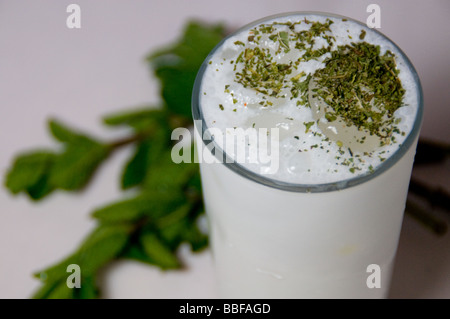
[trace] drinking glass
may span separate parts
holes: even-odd
[[[409,182],[423,114],[423,99],[419,79],[413,65],[402,51],[398,49],[416,82],[417,91],[409,94],[417,94],[418,105],[413,127],[396,152],[382,163],[370,174],[365,174],[337,182],[311,185],[287,183],[251,171],[235,161],[208,164],[204,162],[200,164],[205,207],[209,223],[211,245],[220,296],[227,298],[387,298],[401,228]],[[197,124],[195,128],[197,148],[201,154],[206,144],[213,143],[217,151],[220,147],[214,140],[204,139],[208,126],[203,117],[203,109],[214,106],[200,104],[200,89],[207,63],[222,42],[211,53],[199,71],[194,87],[192,102],[193,116]],[[351,19],[326,13],[295,12],[279,15],[310,14]],[[235,34],[275,17],[271,16],[254,22],[235,32]]]

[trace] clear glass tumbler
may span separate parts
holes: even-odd
[[[395,153],[376,168],[372,174],[364,174],[351,179],[331,183],[310,185],[285,183],[251,171],[236,162],[215,164],[200,163],[201,173],[206,211],[209,220],[211,245],[218,281],[220,296],[227,298],[387,298],[402,222],[410,177],[423,114],[423,101],[419,77],[408,59],[399,49],[417,84],[417,97],[418,105],[413,128]],[[200,89],[207,63],[222,42],[211,53],[198,73],[192,98],[193,118],[198,122],[195,129],[197,148],[202,149],[212,141],[203,139],[208,126],[203,117],[204,109],[210,106],[200,104]],[[379,288],[369,284],[375,275],[380,275]],[[330,14],[314,12],[310,14],[346,18]],[[249,24],[255,25],[274,18],[273,16]],[[296,12],[282,15],[309,14]],[[249,27],[245,26],[236,33]]]

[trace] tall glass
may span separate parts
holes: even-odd
[[[230,298],[380,298],[387,297],[400,233],[408,188],[423,112],[423,102],[421,88],[417,74],[407,57],[403,56],[417,84],[418,109],[412,130],[397,151],[370,174],[333,183],[309,185],[285,183],[250,171],[236,162],[217,164],[200,163],[206,212],[209,220],[212,249],[221,297]],[[203,109],[209,106],[200,104],[200,88],[208,57],[198,74],[194,89],[192,102],[194,120],[198,121],[195,129],[197,147],[200,151],[209,142],[202,138],[208,126],[203,117]],[[265,18],[250,25],[255,25],[269,18]],[[336,15],[318,13],[327,16]]]

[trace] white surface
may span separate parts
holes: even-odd
[[[215,1],[141,1],[104,1],[70,0],[27,1],[5,0],[0,2],[0,171],[2,178],[16,152],[31,148],[54,145],[46,131],[46,119],[55,116],[101,137],[112,139],[125,132],[112,132],[99,125],[101,115],[126,108],[158,101],[158,85],[150,75],[143,58],[150,51],[176,39],[187,18],[200,18],[210,21],[223,21],[234,28],[264,16],[287,11],[305,10],[328,11],[365,21],[368,15],[366,8],[371,1],[300,1],[247,1],[243,0]],[[100,169],[94,181],[83,193],[76,195],[59,192],[37,205],[20,196],[14,198],[2,188],[0,192],[0,211],[2,218],[0,226],[0,298],[28,298],[40,283],[31,277],[31,273],[53,263],[72,251],[94,225],[88,214],[94,208],[119,198],[118,171],[129,154],[126,150],[117,154]],[[449,142],[450,92],[447,87],[450,80],[448,58],[450,51],[450,2],[446,0],[418,1],[376,1],[381,7],[381,31],[398,44],[411,59],[421,77],[426,103],[425,117],[422,135]],[[190,269],[182,272],[161,273],[153,268],[130,262],[121,262],[107,269],[103,278],[106,288],[105,297],[118,298],[211,298],[216,297],[211,255],[207,252],[196,256],[184,254]],[[440,238],[435,237],[406,217],[403,227],[391,297],[450,298],[450,235]],[[66,28],[66,6],[74,2],[81,6],[82,29]],[[433,172],[443,183],[449,180],[447,167],[445,172]]]

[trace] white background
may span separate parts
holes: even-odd
[[[32,148],[55,146],[45,130],[48,117],[56,117],[102,138],[111,140],[126,133],[105,129],[100,123],[101,116],[120,109],[158,103],[158,84],[151,75],[144,59],[147,53],[176,39],[186,21],[191,18],[214,22],[224,22],[233,29],[265,16],[288,11],[326,11],[365,21],[367,4],[376,3],[381,6],[381,31],[399,45],[415,65],[423,85],[425,100],[425,116],[421,136],[450,142],[449,116],[450,84],[450,0],[371,1],[345,0],[316,1],[297,0],[259,1],[237,0],[218,1],[196,0],[134,1],[40,0],[30,1],[4,0],[0,2],[0,171],[2,181],[13,157],[20,151]],[[28,298],[40,283],[30,276],[33,272],[59,260],[74,249],[95,225],[89,216],[90,210],[122,197],[118,184],[119,170],[130,154],[130,149],[116,154],[102,166],[93,182],[84,192],[77,194],[58,192],[38,204],[32,203],[22,196],[12,197],[4,188],[0,188],[0,298]],[[213,298],[217,296],[210,251],[193,256],[186,250],[182,254],[189,268],[185,271],[162,272],[147,266],[132,262],[119,262],[107,268],[102,277],[105,298]],[[450,234],[438,239],[409,217],[405,217],[391,292],[392,298],[450,298]],[[443,167],[418,169],[415,174],[431,183],[449,188],[449,164]],[[81,5],[81,29],[67,29],[66,24],[66,8],[71,2]]]

